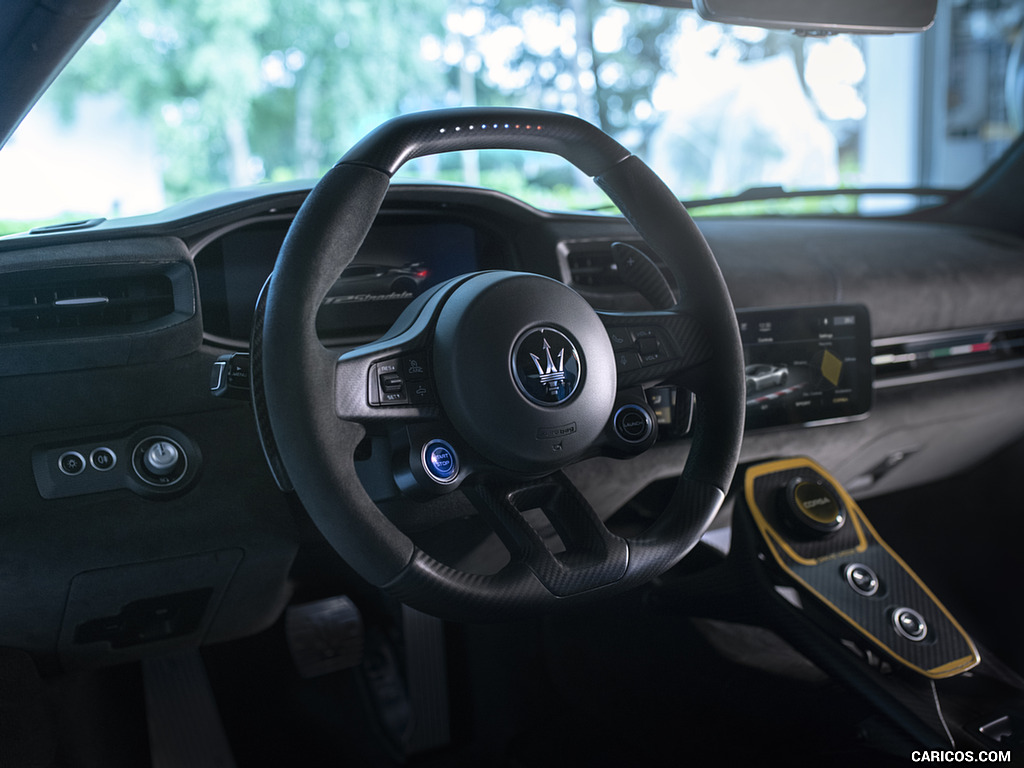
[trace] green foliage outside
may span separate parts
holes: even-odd
[[[42,226],[53,223],[58,223],[53,221],[40,221],[32,222],[0,220],[0,237],[12,234],[21,233],[38,226]]]
[[[429,31],[441,14],[442,0],[420,0],[414,5],[387,0],[346,4],[295,0],[272,10],[269,0],[176,0],[173,4],[149,0],[124,0],[98,34],[83,49],[68,72],[54,86],[69,119],[78,94],[116,92],[126,100],[132,112],[154,128],[163,159],[162,173],[168,198],[172,201],[230,186],[239,186],[263,179],[318,176],[342,151],[379,120],[402,110],[408,94],[426,94],[437,89],[436,74],[422,71],[401,30]],[[391,34],[368,34],[374,30],[391,30]]]
[[[259,182],[317,178],[367,131],[393,115],[454,104],[515,105],[574,112],[595,123],[641,156],[663,117],[651,105],[659,73],[668,70],[681,16],[673,10],[651,6],[624,6],[611,0],[362,0],[291,0],[273,7],[270,0],[124,0],[55,84],[54,93],[67,120],[73,119],[76,100],[82,94],[119,93],[131,114],[149,126],[160,149],[159,169],[168,203],[215,190]],[[608,202],[596,188],[571,169],[552,170],[550,164],[514,160],[500,164],[464,152],[456,158],[407,167],[405,176],[465,181],[501,189],[544,208],[597,208]],[[720,42],[733,58],[758,59],[789,50],[799,65],[804,44],[790,35],[775,33],[753,40],[725,31]],[[546,50],[523,30],[574,30],[569,50]],[[705,158],[683,147],[688,177],[699,178]],[[494,40],[504,39],[511,56],[495,61]]]
[[[724,205],[709,205],[692,208],[689,212],[695,217],[748,216],[759,216],[842,215],[856,215],[858,211],[858,197],[854,195],[838,195],[826,197],[799,197],[768,200],[745,201]]]

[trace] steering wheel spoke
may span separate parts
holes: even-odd
[[[395,322],[389,331],[376,341],[345,352],[337,358],[335,366],[335,392],[336,414],[339,418],[356,422],[411,421],[438,417],[439,412],[435,378],[431,369],[434,325],[445,298],[458,284],[460,280],[453,280],[421,295]]]
[[[360,422],[411,421],[436,418],[439,412],[436,388],[429,364],[430,348],[421,344],[381,344],[377,343],[348,351],[338,358],[335,365],[335,391],[336,415],[341,419]]]
[[[613,583],[625,574],[629,558],[628,544],[622,539],[609,532],[587,501],[563,473],[558,472],[540,480],[518,483],[488,481],[465,486],[464,493],[488,522],[511,554],[513,568],[520,563],[526,566],[549,592],[559,597],[569,596]]]
[[[699,384],[699,378],[688,375],[711,359],[713,351],[711,340],[700,322],[692,314],[670,311],[624,313],[620,312],[596,312],[607,331],[615,357],[615,365],[619,389],[672,379],[689,384]]]

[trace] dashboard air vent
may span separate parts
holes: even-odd
[[[572,282],[575,286],[593,288],[604,288],[619,287],[623,284],[616,272],[609,243],[600,247],[570,250],[567,255],[567,260]]]
[[[630,285],[617,268],[613,254],[613,244],[615,240],[605,241],[564,241],[559,245],[560,254],[564,261],[563,273],[569,280],[572,286],[589,294],[593,300],[594,296],[612,297],[624,297],[628,295],[636,295],[636,288]],[[664,275],[667,283],[675,289],[676,281],[666,264],[656,255],[652,254],[642,241],[618,240],[645,253]],[[622,308],[610,306],[601,308],[611,309]]]
[[[31,271],[0,275],[0,341],[7,342],[45,338],[100,335],[107,332],[141,330],[140,326],[167,318],[183,307],[177,307],[176,273],[178,265],[160,265],[149,267],[105,265],[91,268],[81,267]]]

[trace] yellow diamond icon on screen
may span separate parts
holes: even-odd
[[[838,386],[842,368],[842,360],[830,352],[826,350],[823,355],[821,366],[821,372],[825,379],[829,381],[834,386]]]

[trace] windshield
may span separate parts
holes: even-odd
[[[318,177],[366,132],[394,114],[461,105],[513,105],[572,112],[598,125],[648,162],[683,200],[730,196],[752,188],[777,187],[787,190],[880,187],[961,187],[976,178],[1011,142],[1022,126],[1021,5],[1011,0],[943,0],[935,26],[923,35],[812,38],[704,22],[693,12],[605,0],[576,0],[560,3],[525,0],[283,0],[123,0],[30,113],[0,156],[0,216],[19,230],[30,224],[96,216],[114,217],[154,211],[186,198],[231,187]],[[569,209],[599,207],[607,203],[593,184],[556,157],[502,151],[422,158],[404,167],[399,178],[465,182],[506,191],[543,208]],[[893,199],[819,198],[797,200],[797,211],[892,211]]]

